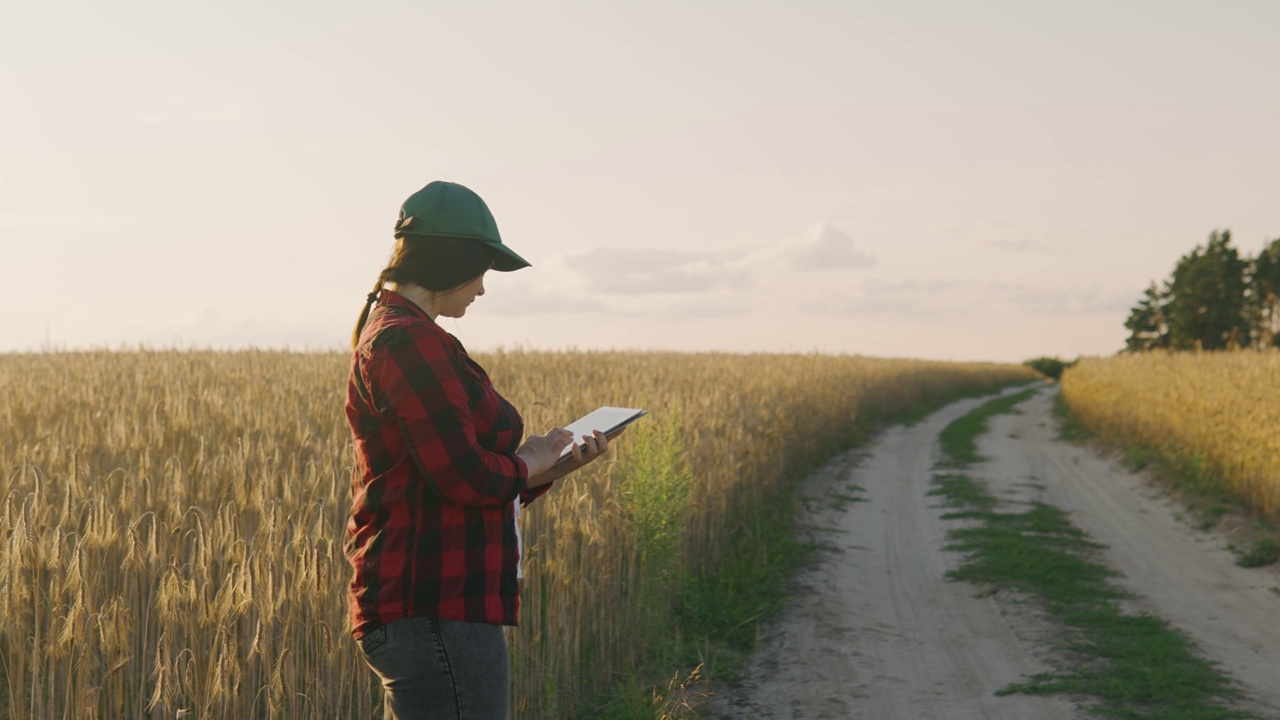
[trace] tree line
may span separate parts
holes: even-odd
[[[1243,255],[1232,245],[1230,230],[1212,232],[1207,242],[1179,259],[1170,277],[1160,285],[1153,281],[1124,323],[1130,334],[1126,341],[1126,351],[1133,352],[1157,349],[1187,350],[1198,349],[1207,350],[1280,347],[1280,238],[1269,242],[1255,258]]]

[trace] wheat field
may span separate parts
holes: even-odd
[[[0,707],[9,718],[380,718],[379,688],[347,632],[345,590],[350,573],[341,548],[350,496],[351,442],[342,412],[348,357],[341,353],[153,351],[0,355]],[[602,460],[563,482],[522,516],[526,541],[523,624],[511,633],[514,707],[519,718],[576,717],[644,659],[654,624],[665,622],[688,573],[712,573],[744,509],[768,499],[786,478],[837,446],[850,444],[885,415],[931,406],[960,392],[984,391],[1032,376],[1023,367],[807,355],[498,352],[478,355],[499,388],[523,413],[531,433],[564,423],[601,404],[642,406],[651,413]]]
[[[1235,351],[1225,352],[1173,353],[1161,352],[1083,360],[1064,374],[1061,394],[1072,412],[1088,429],[1111,441],[1153,449],[1167,463],[1209,483],[1219,483],[1268,520],[1280,519],[1280,362],[1280,352]]]

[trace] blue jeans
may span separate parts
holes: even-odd
[[[358,642],[366,661],[380,678],[384,689],[384,720],[508,720],[509,674],[507,648],[501,626],[413,616],[394,621],[366,633]]]

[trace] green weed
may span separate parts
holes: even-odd
[[[1241,567],[1250,568],[1267,566],[1280,561],[1280,543],[1273,537],[1262,537],[1254,542],[1247,551],[1238,554],[1236,564]]]

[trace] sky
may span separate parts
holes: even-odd
[[[944,0],[857,1],[435,2],[17,0],[0,9],[0,352],[88,348],[174,347],[344,349],[366,294],[389,257],[400,202],[432,179],[463,183],[487,200],[504,238],[533,267],[488,275],[485,292],[462,319],[441,322],[470,349],[597,349],[822,353],[996,361],[1111,354],[1124,345],[1123,321],[1150,281],[1166,278],[1178,258],[1221,228],[1249,255],[1280,235],[1280,2]]]

